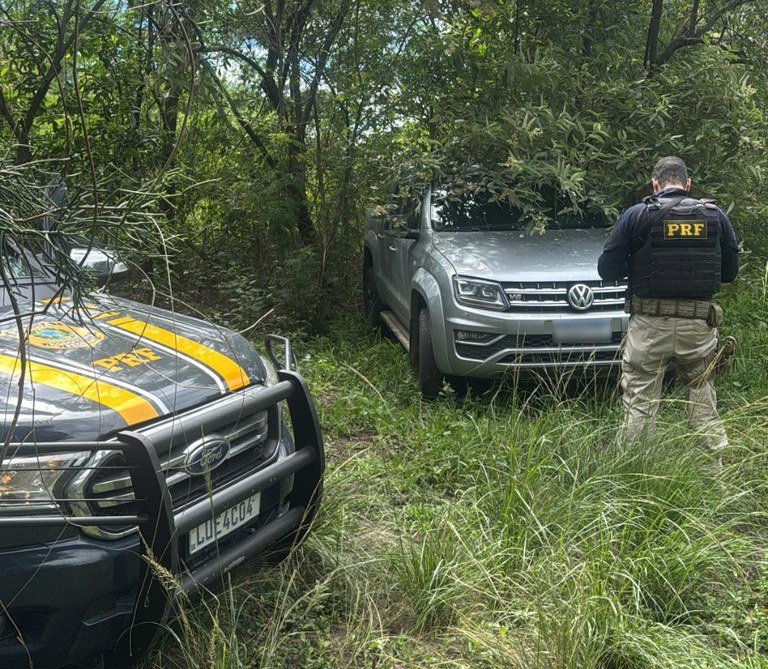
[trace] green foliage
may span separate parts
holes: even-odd
[[[714,47],[700,48],[650,74],[642,70],[642,52],[628,24],[639,17],[632,3],[610,18],[597,12],[609,25],[599,25],[601,40],[584,45],[578,28],[587,18],[558,3],[539,3],[533,16],[524,19],[545,31],[536,38],[524,32],[512,37],[518,9],[514,3],[507,7],[463,8],[440,16],[446,22],[437,30],[425,30],[418,42],[408,85],[426,96],[437,89],[429,98],[431,154],[427,163],[414,155],[413,162],[461,186],[488,190],[521,210],[533,227],[541,227],[565,214],[615,219],[620,209],[648,193],[651,167],[659,157],[672,154],[683,156],[691,169],[696,194],[717,198],[726,209],[732,206],[738,232],[757,242],[757,229],[764,216],[764,141],[768,128],[758,92],[758,80],[728,52]]]
[[[759,254],[766,248],[760,228],[768,213],[765,196],[768,81],[763,63],[765,16],[756,3],[665,2],[660,24],[658,66],[647,68],[647,3],[592,0],[588,2],[460,2],[436,0],[421,5],[397,1],[341,0],[325,3],[279,0],[271,20],[262,5],[214,3],[186,5],[184,12],[160,2],[99,5],[94,2],[43,6],[33,2],[14,3],[2,17],[0,44],[0,137],[10,156],[63,159],[62,171],[77,188],[107,178],[126,189],[142,182],[160,194],[164,237],[175,240],[170,259],[172,267],[226,265],[229,276],[249,268],[242,285],[253,285],[277,268],[288,275],[280,286],[258,286],[273,298],[268,305],[302,320],[297,329],[322,330],[322,302],[358,280],[359,246],[366,209],[383,201],[393,180],[414,187],[439,175],[462,188],[485,188],[519,208],[535,230],[563,216],[614,219],[621,208],[645,196],[651,166],[662,154],[681,154],[691,167],[695,191],[730,207],[737,233]],[[293,286],[312,299],[312,308],[296,296]],[[53,54],[53,78],[41,53]]]

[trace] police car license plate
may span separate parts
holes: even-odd
[[[570,320],[553,321],[553,339],[556,344],[589,344],[610,343],[612,336],[612,325],[610,319],[572,319]]]
[[[260,492],[219,513],[215,518],[210,519],[193,529],[189,535],[189,555],[195,553],[212,544],[243,526],[252,519],[258,516],[260,508]]]

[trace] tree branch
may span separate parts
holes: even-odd
[[[24,131],[28,132],[46,96],[52,82],[61,70],[63,59],[76,40],[78,30],[74,30],[64,42],[59,41],[48,68],[36,90],[30,102],[22,123]],[[79,22],[79,31],[84,30],[88,23],[104,4],[107,0],[98,0]],[[70,17],[69,10],[70,4],[68,3],[63,21],[68,22]]]
[[[238,123],[261,153],[265,161],[270,168],[276,169],[277,163],[265,143],[256,132],[251,124],[240,112],[236,104],[223,83],[215,72],[215,68],[206,59],[202,59],[201,62],[207,71],[226,101]]]
[[[240,60],[256,71],[262,79],[262,88],[267,96],[274,109],[277,110],[281,107],[281,97],[273,77],[269,75],[265,69],[254,59],[248,55],[241,52],[236,49],[223,45],[212,45],[196,48],[199,53],[221,53],[229,55]]]
[[[698,13],[699,1],[695,0],[688,25],[682,30],[678,29],[678,36],[671,40],[654,64],[658,66],[667,63],[678,50],[703,43],[705,35],[714,28],[717,23],[730,12],[752,3],[757,0],[731,0],[722,6],[710,16],[704,19],[702,25],[696,28],[699,21]]]
[[[301,118],[296,120],[298,125],[305,126],[309,119],[319,85],[324,73],[330,53],[332,47],[343,25],[345,17],[349,10],[349,2],[343,3],[333,21],[330,28],[327,33],[316,65],[314,75],[311,81]]]

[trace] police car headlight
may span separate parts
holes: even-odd
[[[504,292],[499,283],[490,281],[459,276],[454,276],[453,280],[456,299],[461,304],[498,310],[507,309],[508,303]]]
[[[0,466],[0,513],[59,512],[59,507],[57,501],[63,498],[63,483],[76,469],[86,463],[90,454],[81,452],[73,452],[24,457],[12,457],[5,460]]]

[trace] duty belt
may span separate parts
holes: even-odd
[[[722,309],[719,305],[712,301],[685,300],[646,298],[634,296],[627,300],[625,309],[628,313],[652,316],[673,317],[704,320],[712,327],[719,325],[722,320]]]

